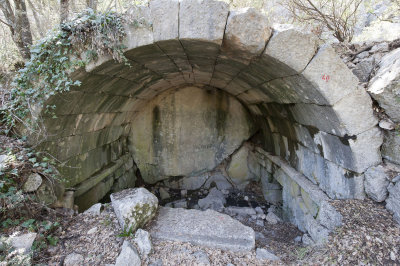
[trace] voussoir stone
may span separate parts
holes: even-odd
[[[138,228],[144,225],[154,217],[156,213],[158,206],[158,201],[157,197],[144,188],[135,188],[131,189],[127,189],[110,195],[111,200],[114,211],[122,228],[125,230],[129,230],[134,233]]]
[[[352,93],[348,95],[332,106],[322,106],[310,104],[296,104],[290,108],[296,121],[303,125],[308,125],[313,126],[324,132],[339,136],[350,136],[359,134],[375,126],[378,122],[377,118],[374,116],[372,106],[372,101],[366,92],[361,89],[355,89]]]
[[[331,105],[344,98],[352,92],[356,90],[358,83],[358,79],[340,58],[331,46],[322,46],[303,72],[302,75],[308,80],[324,95],[326,99]]]
[[[269,41],[266,47],[265,54],[268,55],[282,63],[287,65],[294,70],[294,72],[301,73],[313,57],[317,51],[318,45],[317,39],[311,35],[300,32],[294,29],[289,29],[287,30],[279,31],[275,32]]]
[[[201,211],[190,209],[176,209],[161,207],[155,223],[150,230],[151,236],[156,239],[174,241],[189,242],[193,244],[213,248],[217,248],[234,251],[249,251],[253,249],[255,245],[255,234],[253,229],[242,224],[238,221],[224,214],[211,210]]]

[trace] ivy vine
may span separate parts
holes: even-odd
[[[31,47],[31,58],[18,73],[13,83],[13,87],[10,93],[8,102],[1,111],[3,121],[10,129],[22,122],[32,131],[38,126],[37,119],[33,113],[34,108],[50,113],[56,106],[46,106],[45,102],[51,96],[60,93],[69,91],[74,86],[80,86],[80,81],[72,79],[69,74],[91,62],[97,59],[99,55],[110,54],[115,61],[128,63],[123,53],[122,41],[126,34],[123,25],[124,19],[120,14],[113,12],[98,13],[88,8],[71,21],[61,25],[46,37]]]

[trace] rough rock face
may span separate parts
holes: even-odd
[[[368,90],[372,96],[386,112],[389,116],[394,122],[400,122],[400,103],[399,105],[400,97],[400,48],[397,48],[384,56],[379,64],[379,69],[375,76],[371,79],[370,84]]]
[[[188,87],[175,91],[169,91],[155,98],[132,120],[134,125],[131,132],[132,149],[135,160],[144,180],[149,183],[153,183],[171,176],[187,176],[212,170],[239,147],[243,141],[249,138],[252,132],[251,120],[246,111],[236,99],[218,90],[193,87]]]
[[[385,134],[384,142],[382,146],[382,156],[386,159],[392,162],[400,165],[400,136],[396,131],[392,131],[392,132],[387,131]]]
[[[140,266],[141,264],[141,260],[139,255],[136,249],[129,241],[125,240],[122,246],[122,248],[121,252],[116,261],[115,266]]]
[[[387,188],[389,184],[389,178],[385,171],[384,167],[380,165],[376,167],[372,167],[365,172],[365,189],[366,193],[369,197],[375,201],[380,202],[384,201],[386,199],[387,195]]]
[[[386,201],[386,208],[390,211],[394,213],[394,218],[399,224],[400,222],[400,182],[398,181],[395,185],[391,184],[388,189],[389,193],[389,196],[387,200]]]
[[[158,201],[157,197],[144,188],[135,188],[121,191],[110,195],[111,200],[114,211],[122,228],[125,230],[134,232],[140,227],[147,223],[149,220],[155,216],[158,205]]]
[[[26,192],[31,192],[35,191],[39,188],[42,183],[42,179],[40,175],[36,173],[34,173],[30,175],[27,180],[23,186],[23,190]]]
[[[238,186],[240,187],[244,186],[251,180],[253,176],[248,167],[248,163],[249,149],[247,145],[243,145],[235,154],[233,154],[231,161],[227,168],[227,172],[232,181]]]

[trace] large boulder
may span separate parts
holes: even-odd
[[[127,231],[134,232],[140,227],[144,225],[154,217],[156,213],[158,206],[158,201],[157,197],[144,188],[133,188],[114,193],[110,195],[111,200],[114,211],[122,228]]]
[[[133,119],[131,133],[131,149],[138,167],[145,182],[152,183],[172,177],[183,176],[197,176],[202,173],[211,171],[236,150],[240,147],[241,143],[250,137],[253,131],[252,119],[242,104],[233,97],[219,90],[194,87],[187,87],[182,89],[164,92],[149,102]]]
[[[384,56],[379,64],[379,69],[375,75],[371,80],[368,90],[371,95],[379,104],[386,112],[389,116],[394,122],[400,122],[400,103],[399,105],[400,98],[400,48],[397,48]]]

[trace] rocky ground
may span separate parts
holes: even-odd
[[[251,215],[240,215],[231,208],[227,208],[220,210],[245,224],[253,228],[256,233],[256,248],[264,248],[281,259],[274,262],[257,258],[256,251],[238,253],[201,247],[186,243],[152,240],[153,248],[151,253],[147,256],[142,256],[142,265],[252,265],[281,264],[298,265],[303,264],[324,265],[329,264],[352,265],[395,265],[400,264],[400,228],[383,205],[369,200],[357,200],[333,201],[332,203],[343,216],[343,226],[339,228],[332,234],[326,246],[322,247],[308,246],[301,242],[302,233],[293,225],[275,218],[271,215],[267,217],[269,213],[275,213],[279,215],[279,211],[268,205],[264,205],[260,195],[259,187],[250,185],[244,192],[232,191],[225,195],[230,206],[250,209]],[[56,241],[53,246],[49,241],[43,246],[33,245],[33,263],[44,265],[99,265],[114,264],[120,253],[124,240],[129,239],[134,243],[133,238],[128,236],[121,228],[110,204],[103,204],[103,209],[99,215],[82,213],[78,215],[71,210],[60,208],[53,210],[46,208],[41,211],[37,211],[36,219],[41,222],[48,221],[61,223],[53,229],[46,231],[42,228],[37,228],[36,243],[43,243],[42,239],[51,235]],[[3,227],[3,216],[0,235],[10,235],[16,231],[27,233],[36,229],[20,225]],[[190,195],[179,192],[168,201],[181,201]],[[19,142],[14,143],[7,138],[2,137],[12,149],[23,144]],[[193,198],[204,198],[210,190],[206,190]],[[4,260],[0,265],[8,265]],[[0,259],[3,254],[0,250]],[[166,200],[163,204],[169,204]]]
[[[277,255],[282,260],[275,262],[257,259],[255,251],[239,253],[201,247],[185,243],[165,241],[152,241],[153,249],[149,256],[143,256],[142,265],[236,265],[303,264],[324,265],[329,264],[352,265],[391,265],[400,264],[400,229],[386,209],[381,205],[368,200],[348,200],[333,202],[343,216],[343,226],[337,229],[330,239],[325,247],[306,246],[296,241],[295,236],[300,233],[293,225],[282,222],[275,224],[266,223],[262,229],[253,223],[244,221],[248,225],[259,232],[255,246],[265,248]],[[94,216],[83,214],[72,216],[59,233],[60,240],[56,247],[50,247],[35,257],[35,262],[53,265],[67,265],[73,256],[77,257],[81,265],[102,265],[114,263],[121,249],[123,241],[128,238],[124,236],[110,205],[106,204],[104,209],[99,216]]]

